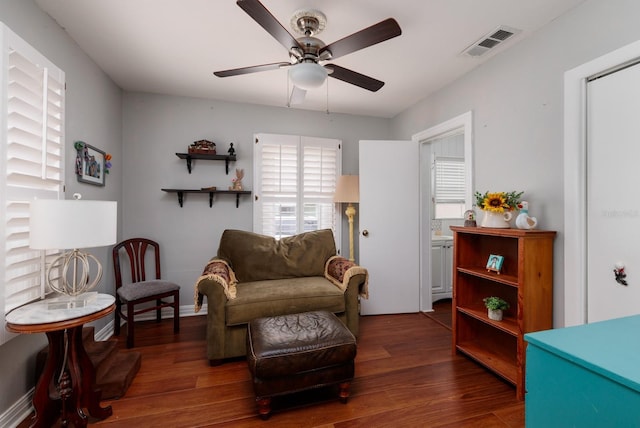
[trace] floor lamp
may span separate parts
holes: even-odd
[[[359,176],[351,175],[343,175],[338,179],[334,196],[334,202],[341,203],[348,203],[345,213],[347,215],[349,224],[349,260],[355,263],[354,252],[354,243],[353,222],[356,211],[352,203],[359,203]]]
[[[38,199],[31,202],[30,211],[30,248],[45,250],[71,250],[60,255],[49,266],[46,273],[47,284],[55,291],[73,297],[88,291],[97,285],[102,275],[102,266],[94,256],[80,251],[79,249],[105,246],[115,244],[117,235],[117,202],[113,201],[80,200],[81,196],[75,193],[73,200],[60,200]],[[90,260],[98,267],[92,280],[90,273]]]

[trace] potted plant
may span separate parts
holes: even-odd
[[[477,191],[474,193],[476,206],[480,208],[483,212],[483,218],[481,223],[481,227],[499,228],[510,228],[509,222],[513,216],[512,212],[518,208],[523,192],[518,192],[514,191],[508,192],[486,192],[483,194]]]
[[[499,297],[491,296],[483,299],[484,304],[488,310],[488,315],[489,319],[497,321],[501,321],[503,317],[503,311],[509,308],[510,306],[508,302]]]

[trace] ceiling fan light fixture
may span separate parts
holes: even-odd
[[[305,62],[294,65],[288,71],[290,78],[294,85],[302,89],[308,90],[320,87],[326,79],[327,75],[327,70],[322,66],[316,63],[310,62]]]

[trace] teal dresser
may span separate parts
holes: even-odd
[[[574,427],[640,427],[640,316],[632,316],[584,325],[525,334],[525,339],[528,343],[526,354],[526,378],[525,419],[527,428]]]

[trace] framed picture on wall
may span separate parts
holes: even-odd
[[[105,186],[105,152],[83,142],[76,142],[75,146],[77,151],[76,164],[77,181],[100,186]]]

